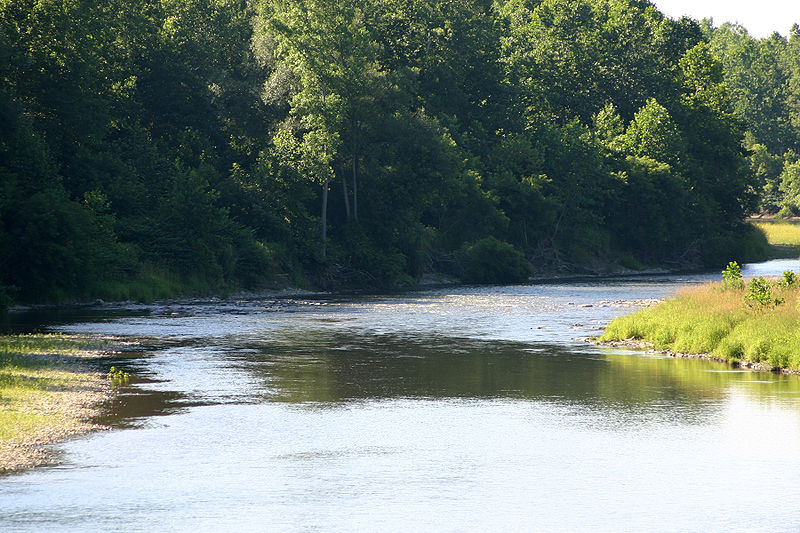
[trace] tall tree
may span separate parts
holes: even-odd
[[[335,160],[349,160],[352,182],[352,215],[358,219],[359,200],[358,163],[363,147],[363,122],[372,97],[378,89],[381,77],[375,60],[376,46],[365,27],[364,14],[365,3],[359,0],[342,1],[316,0],[311,2],[299,1],[266,2],[263,6],[269,30],[277,40],[279,56],[298,77],[299,86],[292,100],[292,113],[298,120],[303,131],[297,132],[305,139],[296,146],[310,149],[303,158],[321,157],[318,165],[306,167],[315,170],[312,178],[322,183],[322,218],[323,256],[327,231],[327,211],[329,183],[335,174],[333,165]],[[349,217],[350,213],[349,191],[345,182],[343,186],[345,204]],[[315,157],[313,151],[318,144],[322,148]],[[348,158],[341,150],[349,151]]]

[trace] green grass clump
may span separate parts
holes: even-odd
[[[684,290],[674,297],[656,306],[612,320],[600,341],[617,341],[629,339],[643,340],[652,343],[656,349],[684,353],[707,354],[733,362],[761,363],[766,366],[800,371],[800,312],[797,308],[800,291],[798,285],[771,284],[770,289],[774,296],[771,305],[746,305],[747,291],[742,289],[723,289],[719,282]]]
[[[127,385],[130,381],[130,377],[129,373],[116,368],[115,366],[112,366],[106,377],[111,381],[113,385],[118,386]]]

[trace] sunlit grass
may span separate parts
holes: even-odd
[[[732,362],[760,363],[768,367],[800,370],[800,313],[797,309],[800,287],[773,287],[774,295],[784,298],[785,303],[776,306],[750,307],[745,306],[745,289],[722,290],[720,283],[714,283],[697,288],[685,289],[674,297],[658,305],[611,321],[600,341],[642,340],[652,343],[656,349],[680,353],[707,354]]]
[[[19,364],[38,366],[41,362],[26,356],[45,354],[79,357],[93,355],[98,351],[106,349],[109,344],[103,338],[86,337],[57,334],[28,334],[24,335],[12,335],[0,336],[0,364],[5,360],[18,360]]]
[[[0,364],[0,444],[6,441],[18,439],[35,432],[45,425],[67,423],[67,420],[60,420],[56,414],[42,409],[42,405],[57,405],[60,395],[65,392],[76,391],[88,383],[90,378],[84,373],[55,368],[49,368],[40,361],[26,361],[25,356],[18,356],[13,361],[7,360]]]
[[[54,436],[71,434],[86,426],[86,408],[91,396],[96,401],[104,388],[111,387],[102,374],[88,371],[84,366],[75,363],[84,358],[102,355],[109,349],[110,341],[102,338],[87,337],[53,334],[0,336],[0,451],[7,445],[14,443],[18,445],[34,441],[48,441]],[[0,462],[0,472],[15,468]],[[0,458],[9,459],[8,453],[0,454]]]
[[[760,221],[752,221],[753,225],[763,231],[766,236],[769,243],[779,245],[796,247],[800,248],[800,223],[792,221],[778,220]]]
[[[53,423],[53,417],[20,412],[3,409],[0,413],[0,444],[10,441],[18,440],[35,431],[37,428],[49,423]]]

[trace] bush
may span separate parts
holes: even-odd
[[[741,269],[738,263],[733,261],[727,265],[726,269],[722,271],[723,281],[722,286],[724,290],[733,289],[740,289],[744,288],[744,283],[742,278]]]
[[[482,239],[466,249],[466,262],[463,275],[463,281],[470,283],[519,283],[527,280],[532,272],[532,267],[523,254],[512,245],[490,236]]]
[[[746,304],[750,307],[757,305],[764,307],[776,305],[783,303],[783,298],[773,296],[771,283],[761,276],[751,279],[747,286],[747,293],[745,297]]]
[[[790,270],[788,270],[783,272],[783,279],[778,281],[778,285],[782,287],[791,287],[795,285],[799,281],[797,274]]]

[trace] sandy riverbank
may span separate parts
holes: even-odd
[[[6,474],[41,465],[58,463],[50,445],[81,435],[109,428],[92,422],[101,413],[104,403],[114,396],[114,387],[107,375],[92,368],[89,361],[109,355],[108,340],[56,335],[38,335],[34,336],[0,336],[0,443],[0,474]]]

